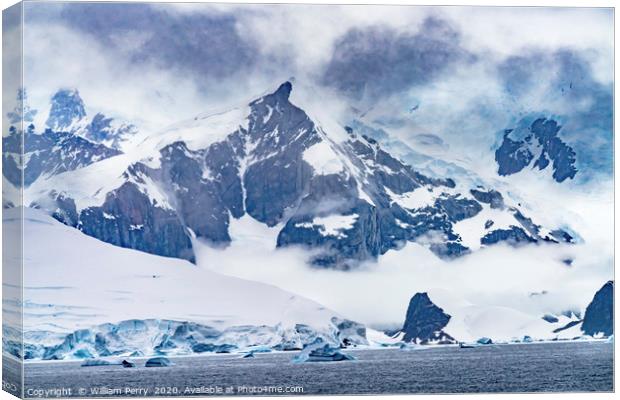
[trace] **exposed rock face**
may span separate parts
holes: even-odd
[[[100,207],[90,207],[81,211],[77,227],[86,234],[121,247],[130,248],[164,256],[182,258],[191,261],[195,261],[190,236],[186,228],[174,211],[152,204],[149,198],[139,190],[137,186],[130,183],[126,183],[108,195],[104,204]]]
[[[68,132],[47,130],[41,134],[34,133],[34,125],[29,125],[27,129],[23,134],[23,159],[21,155],[22,147],[22,133],[12,127],[8,136],[3,137],[3,173],[7,180],[17,186],[21,184],[21,176],[23,167],[23,186],[28,186],[40,177],[54,175],[84,167],[101,160],[120,154],[118,150],[109,148],[101,144],[94,143]]]
[[[376,140],[350,126],[333,133],[339,140],[333,140],[319,123],[290,101],[292,85],[286,81],[274,92],[251,102],[238,113],[226,113],[225,132],[216,140],[197,147],[180,137],[167,143],[165,137],[148,158],[129,162],[119,184],[105,195],[104,203],[78,210],[72,193],[58,192],[54,187],[36,204],[60,220],[106,242],[159,255],[195,260],[190,238],[194,236],[223,247],[232,240],[229,228],[232,221],[247,215],[270,227],[282,225],[277,240],[277,247],[298,246],[314,250],[310,263],[316,266],[347,269],[401,247],[408,241],[418,241],[442,258],[458,257],[470,251],[453,227],[460,221],[476,217],[486,206],[511,214],[516,223],[508,229],[492,231],[492,224],[488,225],[480,243],[487,246],[504,240],[512,244],[534,243],[540,240],[567,241],[565,236],[541,237],[539,227],[515,209],[506,206],[500,192],[477,188],[468,193],[458,193],[453,179],[425,176],[385,151]],[[61,148],[57,156],[45,155],[44,161],[52,166],[28,167],[27,181],[31,182],[43,173],[58,174],[118,154],[116,150],[89,140],[112,144],[117,136],[109,131],[111,121],[98,113],[91,121],[71,134],[58,134],[48,131],[47,145]],[[76,92],[53,107],[54,121],[83,120]],[[201,118],[205,134],[221,127],[221,115]],[[5,174],[20,176],[10,164],[11,157],[5,156]],[[47,137],[35,134],[31,146]],[[31,156],[29,163],[35,165],[37,157]],[[77,104],[68,106],[69,99]]]
[[[31,122],[23,132],[15,126],[11,126],[7,136],[3,136],[3,173],[9,182],[17,186],[22,185],[21,176],[23,171],[23,185],[27,187],[41,177],[48,177],[81,168],[102,160],[121,154],[120,143],[137,133],[137,128],[130,124],[120,123],[99,113],[89,122],[84,103],[76,89],[61,89],[51,98],[51,106],[45,129],[41,132],[35,132],[35,127]],[[37,110],[30,110],[26,104],[24,108],[31,116],[25,115],[23,120],[30,122]],[[18,119],[11,119],[18,126],[22,122]]]
[[[520,227],[511,227],[511,229],[500,229],[492,231],[487,234],[481,239],[481,243],[487,245],[494,244],[500,242],[507,242],[513,245],[517,245],[525,243],[533,243],[537,240],[531,237]]]
[[[427,293],[416,293],[410,301],[402,331],[404,335],[403,341],[408,342],[423,343],[443,341],[452,341],[455,340],[441,330],[448,324],[451,317],[431,301]]]
[[[475,199],[482,203],[489,204],[491,208],[496,209],[503,209],[505,206],[503,197],[499,191],[493,190],[484,191],[476,189],[471,189],[470,192]]]
[[[246,204],[246,211],[257,220],[272,226],[282,220],[285,210],[297,204],[301,198],[308,190],[312,176],[312,169],[303,159],[303,152],[314,144],[321,140],[314,124],[304,111],[290,103],[289,96],[292,89],[290,82],[285,82],[273,93],[250,103],[251,115],[247,134],[249,141],[256,145],[249,154],[254,162],[248,166],[243,178],[247,193]]]
[[[502,145],[495,151],[495,159],[498,165],[498,173],[503,176],[517,173],[529,166],[542,170],[550,166],[553,170],[553,179],[559,182],[574,178],[577,172],[576,164],[576,154],[574,150],[557,136],[561,128],[556,121],[544,118],[538,118],[526,129],[521,128],[516,130],[505,130]]]
[[[585,334],[593,336],[601,333],[605,336],[609,336],[614,333],[613,329],[614,285],[614,281],[608,281],[595,295],[592,301],[586,309],[582,326],[582,330]]]

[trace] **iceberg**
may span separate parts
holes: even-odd
[[[145,367],[166,367],[174,365],[168,358],[164,357],[156,357],[150,359],[146,361]]]
[[[86,367],[103,366],[114,365],[114,364],[108,361],[100,359],[86,359],[81,365],[82,367]]]
[[[477,344],[484,345],[488,345],[493,344],[493,340],[487,337],[480,337],[476,342]]]
[[[355,357],[341,352],[339,348],[332,347],[329,343],[325,343],[319,337],[313,343],[307,346],[296,356],[292,360],[293,363],[316,362],[344,361],[351,360],[355,360]]]

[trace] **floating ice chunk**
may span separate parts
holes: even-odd
[[[487,337],[480,337],[476,342],[481,345],[486,345],[493,344],[493,340]]]
[[[174,365],[168,358],[164,357],[156,357],[150,359],[146,361],[145,367],[166,367]]]
[[[324,362],[337,361],[354,360],[356,359],[352,356],[341,352],[339,348],[332,347],[329,343],[325,343],[322,339],[318,338],[312,344],[308,345],[296,356],[292,359],[292,363],[314,362]]]
[[[89,359],[84,361],[81,365],[82,367],[86,367],[103,366],[113,365],[114,364],[106,360],[98,359]]]

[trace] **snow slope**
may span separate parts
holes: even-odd
[[[19,225],[19,212],[24,211],[24,234],[27,239],[25,246],[24,285],[24,327],[26,331],[40,331],[68,332],[107,322],[116,322],[128,319],[162,319],[190,321],[215,327],[219,329],[239,325],[277,325],[291,326],[300,323],[320,328],[328,326],[332,317],[339,315],[319,304],[269,285],[225,276],[199,268],[186,261],[156,256],[103,243],[59,222],[37,210],[16,208],[4,210],[3,219],[9,230]]]

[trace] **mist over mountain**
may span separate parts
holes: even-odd
[[[472,250],[502,242],[515,246],[536,242],[572,243],[575,237],[558,226],[542,227],[496,190],[479,185],[468,187],[468,182],[457,184],[451,176],[435,177],[423,175],[382,148],[380,142],[348,126],[322,125],[289,100],[293,85],[285,81],[273,92],[235,109],[182,122],[157,135],[146,138],[126,154],[92,141],[92,130],[82,129],[86,115],[77,91],[61,91],[53,96],[48,123],[64,130],[68,140],[61,141],[49,127],[40,135],[29,129],[26,144],[49,140],[34,149],[45,164],[30,156],[24,166],[27,205],[45,209],[60,221],[108,243],[161,255],[195,260],[192,239],[202,239],[214,245],[226,245],[231,242],[230,222],[247,214],[260,223],[279,229],[276,247],[298,246],[319,251],[309,261],[312,265],[348,269],[363,261],[375,259],[389,250],[401,248],[407,241],[419,241],[440,257],[448,259],[466,254]],[[118,172],[105,178],[98,167],[103,159]],[[14,182],[16,172],[9,168],[9,181]],[[8,148],[15,134],[4,139]],[[120,130],[110,134],[118,137],[126,133]],[[324,126],[339,132],[330,133]],[[61,173],[71,171],[69,178]],[[72,163],[69,154],[76,158]]]

